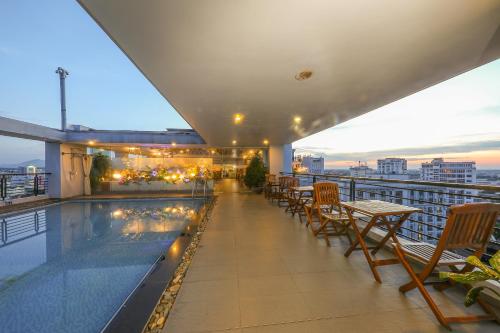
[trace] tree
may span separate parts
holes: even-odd
[[[246,173],[244,178],[244,182],[247,187],[252,188],[257,188],[263,186],[265,179],[265,174],[266,170],[262,160],[258,155],[255,155],[250,162],[250,163],[246,169]]]
[[[92,166],[90,173],[90,177],[91,187],[93,191],[96,190],[102,179],[108,174],[111,167],[111,162],[109,157],[100,153],[93,155]]]

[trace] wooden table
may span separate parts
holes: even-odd
[[[399,243],[395,234],[398,230],[411,214],[422,211],[421,209],[377,200],[363,200],[361,201],[350,201],[341,203],[348,215],[350,223],[356,235],[356,239],[344,254],[347,258],[354,250],[362,250],[370,267],[374,277],[377,282],[381,283],[381,279],[376,268],[378,266],[396,264],[400,263],[397,258],[374,260],[371,255],[375,255],[378,250],[383,247],[390,237],[395,243]],[[387,229],[387,233],[379,243],[373,247],[368,247],[364,239],[373,226],[382,226]],[[352,215],[356,212],[372,217],[367,225],[360,231]],[[393,221],[387,220],[391,216],[399,217]],[[368,249],[372,249],[371,254],[369,253]]]
[[[302,218],[301,211],[304,211],[304,206],[306,203],[308,201],[303,199],[304,195],[310,193],[312,197],[314,190],[313,186],[299,186],[295,187],[291,187],[290,189],[292,192],[294,202],[293,204],[293,208],[292,206],[290,207],[293,217],[298,212],[299,216],[300,223],[302,223]]]

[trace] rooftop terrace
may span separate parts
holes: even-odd
[[[417,291],[413,291],[403,295],[398,290],[398,286],[408,281],[408,276],[401,266],[395,265],[380,268],[383,284],[378,284],[373,278],[362,252],[356,252],[348,258],[342,256],[348,241],[338,238],[332,239],[332,247],[327,247],[324,241],[316,238],[299,221],[268,202],[261,196],[239,191],[237,184],[229,179],[219,184],[220,196],[209,223],[180,290],[163,332],[366,332],[374,329],[378,332],[446,332],[446,328],[441,327]],[[433,296],[446,313],[458,315],[463,313],[463,293],[457,288],[446,292],[445,297],[433,292]],[[483,322],[479,324],[452,325],[455,332],[498,332],[498,325],[492,322]],[[469,312],[480,312],[479,308],[470,308]]]

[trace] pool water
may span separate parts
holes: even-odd
[[[1,219],[0,266],[0,332],[98,332],[106,325],[123,303],[190,222],[194,220],[203,205],[203,200],[175,200],[72,201]]]

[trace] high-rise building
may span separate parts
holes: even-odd
[[[380,174],[386,174],[384,175],[393,174],[407,174],[407,160],[402,158],[386,158],[384,159],[379,159],[377,162],[377,173]]]
[[[322,157],[304,156],[300,155],[295,158],[293,162],[294,170],[301,170],[313,174],[324,174],[324,158]]]
[[[421,175],[421,179],[425,181],[433,181],[453,183],[476,183],[476,165],[474,161],[458,162],[446,162],[441,158],[437,158],[428,163],[422,163]]]

